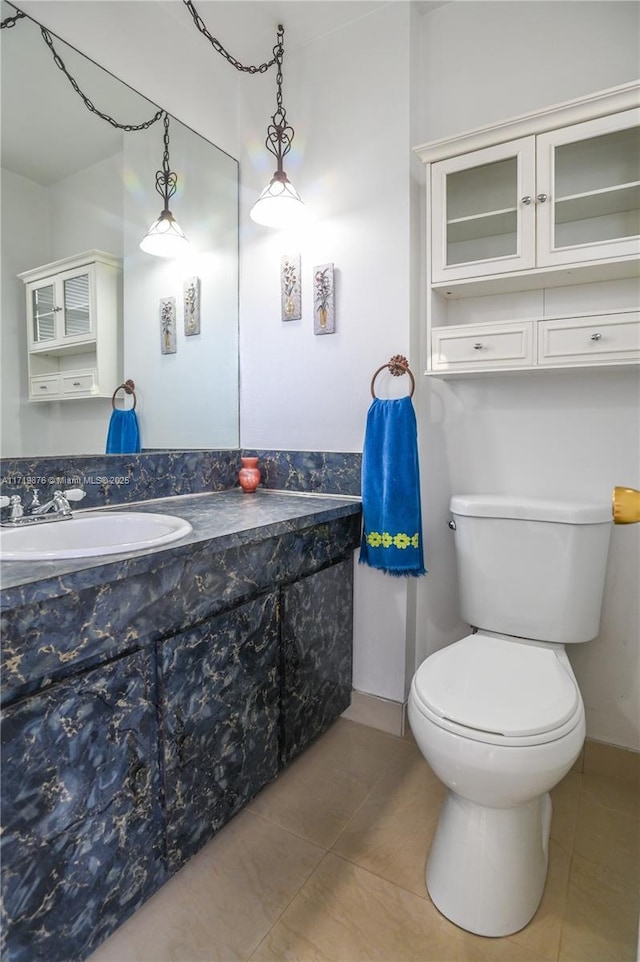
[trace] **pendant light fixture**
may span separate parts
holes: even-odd
[[[305,208],[300,196],[289,180],[283,168],[283,159],[290,150],[294,135],[294,129],[286,122],[286,112],[282,100],[282,65],[284,50],[284,28],[279,24],[276,45],[274,49],[274,57],[277,68],[276,82],[277,88],[277,108],[267,129],[266,147],[277,159],[277,168],[271,180],[251,209],[250,216],[258,224],[269,227],[282,228],[295,225],[304,217]]]
[[[169,200],[175,193],[177,189],[177,174],[170,170],[169,157],[169,116],[165,111],[164,116],[164,147],[162,169],[156,172],[156,190],[163,199],[164,205],[160,214],[140,243],[140,248],[146,253],[165,258],[176,258],[189,252],[190,245],[181,228],[173,216],[169,208]]]

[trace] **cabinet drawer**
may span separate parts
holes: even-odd
[[[579,363],[604,363],[622,360],[640,359],[640,312],[626,312],[612,315],[594,315],[588,318],[540,321],[539,328],[538,362],[546,365]]]
[[[509,323],[451,327],[432,330],[432,370],[473,370],[530,366],[533,362],[533,329],[532,322]]]
[[[61,375],[62,387],[62,395],[66,397],[72,396],[78,394],[91,394],[96,393],[97,389],[96,382],[96,373],[93,369],[89,371],[71,372],[69,374]]]
[[[51,375],[49,376],[38,376],[30,378],[30,396],[32,400],[46,400],[52,398],[56,398],[60,396],[60,380],[58,375]]]

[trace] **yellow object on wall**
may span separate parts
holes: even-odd
[[[612,496],[612,513],[615,524],[627,524],[640,522],[640,490],[618,486],[614,488]]]

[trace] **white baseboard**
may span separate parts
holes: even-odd
[[[342,717],[383,731],[401,738],[407,729],[406,716],[406,704],[386,699],[370,694],[353,690],[350,707],[343,713]]]

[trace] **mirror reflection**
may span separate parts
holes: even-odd
[[[37,24],[25,18],[0,34],[2,58],[2,298],[1,457],[29,457],[104,453],[114,391],[128,378],[135,382],[142,449],[238,447],[238,162],[171,116],[170,121],[170,165],[177,175],[177,189],[170,206],[190,242],[189,254],[175,259],[157,258],[142,251],[138,244],[162,211],[163,199],[156,191],[156,172],[162,168],[165,130],[162,119],[142,131],[122,132],[88,110],[52,57]],[[122,124],[138,125],[157,114],[156,106],[55,36],[53,42],[69,73],[96,107]],[[2,2],[2,19],[16,10]],[[120,390],[115,405],[131,403]]]

